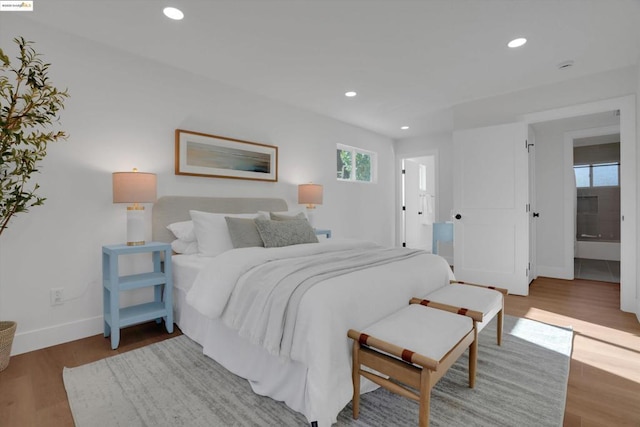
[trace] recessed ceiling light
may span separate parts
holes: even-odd
[[[527,42],[527,39],[525,38],[517,38],[512,40],[506,45],[510,48],[515,48],[519,47],[523,45]]]
[[[405,130],[409,129],[409,126],[404,125],[406,126],[401,126],[400,130],[401,128],[401,130]]]
[[[348,97],[354,97],[358,94],[354,91],[349,91],[345,93],[345,96]]]
[[[184,18],[184,15],[182,11],[176,8],[172,7],[165,7],[163,10],[164,15],[171,19],[176,20],[180,20]]]

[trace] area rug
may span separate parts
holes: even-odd
[[[234,375],[203,354],[200,346],[184,335],[75,368],[64,368],[63,377],[76,427],[117,426],[308,426],[305,416],[292,411],[282,403],[253,393],[247,381]],[[505,331],[502,347],[495,344],[495,320],[480,333],[478,368],[475,389],[468,389],[467,356],[462,356],[432,390],[431,411],[431,426],[562,426],[573,337],[573,331],[526,319],[505,316]],[[360,419],[352,420],[351,403],[338,415],[338,426],[416,426],[418,418],[418,406],[416,402],[379,389],[361,396]]]

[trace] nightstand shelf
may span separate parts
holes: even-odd
[[[119,345],[121,328],[148,321],[154,320],[159,323],[164,319],[167,332],[173,333],[173,308],[172,297],[173,292],[171,254],[171,245],[163,243],[151,242],[144,245],[136,246],[118,245],[102,246],[104,326],[104,337],[111,337],[111,348],[116,349]],[[144,273],[123,276],[119,276],[119,256],[135,254],[151,253],[153,263],[153,271]],[[119,304],[121,291],[128,291],[146,287],[154,287],[154,301],[121,308]],[[164,255],[164,269],[162,261],[162,255]]]
[[[149,273],[145,273],[126,276],[120,276],[119,281],[119,291],[130,290],[145,287],[164,284],[166,280],[164,273],[157,273],[151,272]]]
[[[140,304],[119,309],[119,324],[120,328],[126,327],[147,321],[153,319],[164,317],[166,313],[165,303],[161,302],[150,302],[148,303]],[[105,314],[105,322],[112,324],[111,314]]]

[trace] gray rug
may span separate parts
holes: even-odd
[[[184,335],[76,368],[64,368],[64,381],[76,426],[226,426],[307,426],[305,417],[292,411],[282,403],[253,393],[247,381],[230,373],[215,362],[202,354],[202,348]],[[478,370],[475,389],[468,389],[466,355],[461,358],[438,383],[432,392],[431,426],[562,426],[573,335],[572,331],[529,320],[505,316],[505,334],[502,347],[495,345],[495,320],[480,333]],[[356,421],[351,418],[351,403],[339,414],[337,426],[416,426],[418,418],[418,405],[414,401],[394,395],[382,389],[362,395],[360,419]]]

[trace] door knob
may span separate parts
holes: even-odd
[[[459,219],[458,220],[462,218],[462,215],[458,213],[458,214],[455,215],[455,219]]]
[[[539,217],[539,213],[535,212],[533,214],[534,219],[535,218]]]

